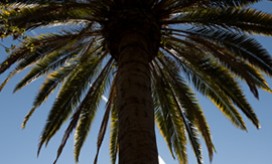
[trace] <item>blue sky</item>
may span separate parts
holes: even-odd
[[[36,157],[38,141],[49,110],[55,97],[55,94],[49,98],[46,104],[42,105],[33,116],[24,130],[20,129],[20,125],[24,116],[31,107],[33,99],[39,87],[40,81],[35,82],[31,85],[23,89],[16,94],[12,94],[12,90],[16,84],[23,75],[23,73],[13,78],[0,94],[0,102],[1,106],[0,119],[0,164],[49,164],[53,162],[56,154],[57,148],[61,140],[63,129],[54,137],[47,147],[43,149],[39,157]],[[200,97],[199,101],[203,106],[205,114],[210,125],[215,145],[217,152],[214,157],[212,164],[272,164],[272,158],[272,95],[271,95],[260,90],[260,101],[255,99],[250,95],[247,87],[244,87],[247,96],[258,116],[263,127],[258,131],[246,118],[248,132],[241,131],[233,126],[206,98]],[[101,109],[96,118],[95,123],[91,130],[89,137],[82,151],[80,158],[80,164],[88,164],[92,162],[95,155],[97,132],[104,108],[105,103],[102,103],[100,107]],[[73,153],[73,142],[71,138],[67,144],[62,156],[60,158],[58,164],[74,164]],[[162,138],[158,134],[157,141],[159,149],[159,153],[167,164],[177,164],[178,162],[172,159]],[[106,136],[99,158],[99,164],[109,164],[108,141]],[[272,38],[256,37],[263,45],[272,55]],[[272,10],[272,3],[261,3],[255,6],[268,12]],[[195,164],[196,161],[189,145],[188,148],[189,164]],[[206,148],[202,141],[205,163],[210,163],[208,159]],[[1,47],[0,50],[0,61],[3,61],[7,56]],[[2,81],[6,74],[0,76],[0,82]],[[268,81],[272,87],[272,81],[270,78]],[[0,43],[8,44],[7,41]]]

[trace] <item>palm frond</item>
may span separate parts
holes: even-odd
[[[29,73],[16,87],[14,91],[16,91],[33,81],[50,70],[55,69],[59,66],[63,64],[67,59],[71,58],[71,56],[76,55],[81,56],[84,45],[86,48],[86,38],[89,38],[93,44],[94,40],[91,36],[97,36],[98,31],[96,30],[90,32],[91,25],[82,29],[74,31],[63,31],[59,34],[48,34],[42,35],[35,37],[29,37],[24,40],[20,45],[13,50],[7,59],[0,64],[0,74],[4,72],[9,68],[16,63],[19,63],[14,69],[2,83],[0,86],[0,92],[7,82],[15,75],[19,73],[28,67],[35,64],[35,66]]]
[[[255,39],[247,37],[246,35],[228,32],[229,31],[214,29],[215,28],[209,29],[205,29],[201,28],[199,29],[193,29],[192,32],[195,33],[191,35],[197,35],[202,38],[216,43],[216,44],[224,46],[227,49],[235,54],[238,60],[240,58],[248,62],[262,71],[267,74],[271,76],[272,68],[271,69],[272,63],[272,59],[268,51],[263,48]]]
[[[31,5],[36,4],[41,4],[56,3],[62,3],[61,1],[57,0],[5,0],[7,1],[0,2],[0,4],[6,5],[17,4]]]
[[[258,0],[213,0],[214,1],[206,0],[185,0],[181,1],[171,0],[162,0],[154,7],[161,12],[160,13],[160,14],[162,17],[167,15],[183,13],[188,11],[190,12],[196,10],[200,8],[211,8],[211,7],[215,8],[219,8],[238,7],[242,7],[247,6],[251,4],[253,4],[259,1],[261,0]]]
[[[187,154],[187,149],[186,147],[187,141],[185,128],[181,118],[180,117],[178,110],[174,102],[173,97],[165,80],[161,78],[161,73],[157,65],[153,61],[153,68],[152,72],[154,93],[155,103],[155,112],[156,122],[160,131],[164,138],[173,157],[175,157],[173,153],[173,149],[178,158],[181,163],[186,164],[188,163]]]
[[[105,55],[101,55],[100,57],[96,57],[95,54],[99,53],[96,46],[90,46],[86,50],[85,54],[81,58],[76,68],[72,71],[60,90],[57,98],[54,103],[49,115],[47,122],[41,136],[38,152],[38,154],[44,142],[48,143],[50,139],[56,132],[69,115],[73,108],[75,108],[79,102],[84,90],[87,88],[91,78],[94,76],[101,62]],[[89,52],[90,49],[93,49],[93,52]]]
[[[214,150],[214,146],[211,137],[210,129],[204,116],[202,110],[197,101],[194,94],[181,77],[179,73],[181,73],[176,65],[177,64],[172,59],[162,55],[158,57],[158,58],[162,66],[167,73],[169,77],[169,81],[173,87],[173,88],[176,92],[178,99],[185,111],[190,122],[197,127],[197,131],[199,131],[204,139],[209,153],[210,160],[212,160]]]
[[[253,123],[257,127],[259,127],[259,123],[257,118],[255,114],[249,104],[245,98],[236,82],[226,69],[216,64],[208,58],[203,55],[201,51],[200,52],[195,49],[189,49],[189,52],[185,52],[179,47],[182,46],[174,42],[170,42],[172,43],[168,45],[168,49],[173,49],[178,52],[174,54],[170,52],[174,57],[182,63],[188,65],[190,70],[195,70],[202,78],[206,79],[205,83],[209,83],[215,85],[216,88],[221,89],[217,91],[213,89],[215,91],[224,93],[223,96],[225,95],[242,110]],[[235,124],[245,130],[244,124],[239,115],[235,114],[237,112],[232,113],[236,115],[230,115],[227,117],[233,118]],[[188,63],[184,62],[181,58],[185,58]],[[202,76],[207,76],[205,78]]]
[[[116,105],[117,104],[113,103],[112,109],[111,112],[111,120],[110,125],[111,123],[110,134],[110,146],[109,144],[110,153],[111,163],[114,164],[116,163],[117,155],[119,149],[118,136],[118,130],[119,132],[118,123],[118,115]],[[116,97],[117,96],[113,95],[113,102],[117,102],[115,101]],[[115,86],[113,86],[114,88],[112,89],[115,89]]]
[[[57,152],[57,156],[54,162],[52,163],[55,164],[56,164],[62,152],[64,147],[65,147],[66,143],[69,138],[71,133],[75,128],[78,122],[80,116],[81,110],[78,108],[71,118],[71,120],[67,128],[66,129],[62,139],[61,144],[60,144]]]
[[[237,59],[237,56],[227,49],[215,43],[208,40],[206,40],[202,38],[193,36],[189,36],[188,39],[205,51],[206,51],[206,54],[213,55],[210,57],[214,57],[219,60],[218,61],[228,69],[234,74],[247,83],[251,91],[256,98],[258,98],[258,92],[257,88],[260,88],[269,92],[271,92],[271,90],[262,74],[251,65],[246,62],[247,61]]]
[[[22,69],[29,65],[28,64],[28,63],[32,63],[34,59],[36,59],[41,56],[43,56],[47,53],[53,51],[55,48],[60,47],[65,45],[70,41],[71,41],[76,38],[79,34],[80,33],[76,33],[66,32],[62,34],[51,34],[43,35],[36,37],[30,37],[25,39],[19,46],[14,49],[8,57],[8,58],[3,61],[0,65],[0,73],[2,73],[12,66],[14,64],[17,62],[25,61],[20,64],[22,65],[17,68],[18,69]],[[33,59],[31,61],[31,58],[35,58]]]
[[[65,63],[69,63],[72,61],[68,59],[74,59],[77,54],[80,54],[80,52],[84,47],[84,45],[77,45],[76,47],[72,47],[66,48],[64,47],[60,49],[55,50],[52,52],[48,54],[43,58],[39,59],[35,63],[35,65],[29,72],[16,86],[14,90],[14,92],[15,92],[23,87],[27,85],[31,82],[35,80],[43,75],[48,73],[49,72],[58,68]]]
[[[97,144],[97,152],[95,157],[94,164],[96,164],[98,159],[99,152],[104,138],[108,123],[110,115],[110,114],[112,111],[114,106],[116,93],[115,92],[115,81],[112,82],[111,90],[109,95],[109,99],[108,100],[107,105],[102,122],[100,127]]]
[[[6,9],[0,12],[0,15],[2,19],[0,22],[0,27],[1,31],[0,35],[2,38],[11,35],[19,35],[25,31],[31,29],[38,27],[43,26],[50,24],[62,23],[72,21],[78,21],[82,22],[86,24],[90,23],[94,21],[98,21],[101,17],[96,13],[101,13],[101,8],[97,7],[95,3],[91,3],[86,4],[74,2],[73,2],[63,4],[59,3],[51,3],[40,5],[26,5],[22,3],[18,3],[5,6]]]
[[[207,29],[200,28],[196,29],[193,29],[193,32],[189,30],[188,31],[173,29],[171,29],[173,35],[184,37],[195,46],[199,46],[205,49],[205,54],[214,56],[216,58],[231,71],[239,77],[247,82],[249,87],[254,95],[258,98],[258,94],[257,87],[261,88],[269,92],[271,91],[267,83],[264,78],[259,72],[260,71],[265,73],[271,76],[271,69],[272,59],[267,51],[257,42],[253,39],[241,34],[229,33],[231,32],[221,29]],[[170,35],[166,31],[165,35]]]
[[[161,23],[168,24],[184,24],[199,25],[203,26],[212,27],[220,26],[224,28],[238,31],[242,31],[254,34],[259,34],[271,36],[272,34],[272,15],[265,13],[252,9],[227,8],[197,8],[197,9],[190,11],[175,17],[172,19]]]
[[[48,75],[45,81],[42,85],[37,95],[34,100],[33,106],[30,110],[25,117],[21,126],[23,128],[25,128],[26,124],[31,116],[39,106],[43,103],[44,103],[47,98],[60,83],[69,75],[75,67],[77,65],[75,63],[68,65],[64,66],[53,72]]]
[[[76,129],[75,135],[74,154],[76,162],[78,162],[79,157],[81,148],[87,136],[94,117],[99,104],[99,100],[100,100],[103,94],[107,79],[112,68],[113,61],[112,57],[106,65],[92,85],[90,89],[84,99],[81,103],[79,107],[81,111],[81,112]],[[98,147],[100,147],[102,142],[102,138],[103,138],[105,132],[102,132],[103,131],[102,129],[100,136],[98,143]],[[106,117],[105,119],[104,123],[106,123],[107,119]],[[105,126],[105,124],[102,124],[103,125]]]
[[[107,64],[101,72],[97,79],[94,83],[90,89],[88,93],[84,99],[81,103],[81,104],[74,113],[71,119],[70,123],[65,132],[61,143],[58,149],[57,156],[54,162],[54,164],[56,163],[58,159],[61,154],[64,147],[69,137],[71,132],[76,128],[77,131],[78,129],[77,130],[79,122],[79,121],[83,121],[81,120],[82,114],[86,114],[86,110],[92,110],[92,108],[97,108],[99,103],[99,99],[103,92],[105,81],[105,77],[106,79],[111,68],[112,60],[109,60],[108,64]],[[107,117],[109,112],[110,111],[106,110],[105,116],[103,120],[103,127],[104,127],[102,131],[105,133],[104,130],[106,130],[106,127],[108,118]],[[93,107],[90,106],[93,105]]]
[[[184,64],[183,62],[182,64],[182,68],[184,72],[187,76],[189,80],[193,83],[196,89],[205,96],[206,96],[217,106],[219,110],[221,110],[226,117],[237,127],[243,130],[247,130],[244,122],[241,116],[228,96],[222,90],[217,84],[213,83],[213,80],[203,74],[202,73],[198,68],[188,63]]]
[[[211,0],[213,1],[207,0],[200,0],[200,1],[196,3],[199,3],[201,5],[203,5],[211,7],[228,7],[232,6],[237,7],[247,6],[255,3],[261,1],[259,0]]]
[[[199,67],[197,63],[195,66],[194,62],[184,62],[184,59],[182,58],[177,57],[177,61],[179,62],[181,66],[184,70],[185,74],[187,74],[190,81],[192,81],[196,88],[197,89],[204,95],[209,97],[215,104],[225,115],[228,119],[229,118],[234,125],[242,129],[245,129],[245,124],[240,115],[236,109],[233,105],[233,104],[228,97],[216,83],[209,77],[205,75]],[[190,48],[190,52],[187,52],[186,51],[188,58],[193,51]],[[175,56],[174,52],[167,51],[168,53],[173,55],[174,56]],[[185,52],[181,52],[184,54],[185,56]]]
[[[185,128],[188,135],[188,137],[193,148],[195,154],[197,158],[198,163],[201,164],[203,163],[201,148],[200,142],[199,141],[197,129],[195,127],[190,121],[187,116],[185,112],[184,107],[181,101],[180,102],[180,97],[176,94],[178,93],[174,91],[175,89],[172,82],[170,81],[172,80],[166,69],[158,63],[156,63],[157,67],[160,71],[161,72],[161,76],[166,82],[168,86],[167,86],[173,99],[172,99],[175,106],[178,110],[176,112],[178,113],[176,113],[179,118],[180,122],[182,122],[183,123]],[[179,93],[183,92],[181,91],[182,92],[177,92]]]

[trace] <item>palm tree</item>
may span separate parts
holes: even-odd
[[[196,99],[194,91],[191,86],[211,100],[233,124],[243,130],[247,129],[240,113],[244,114],[257,128],[261,127],[258,120],[239,85],[241,81],[245,81],[254,96],[258,99],[258,89],[272,92],[263,75],[272,76],[272,59],[269,54],[257,41],[250,37],[251,34],[272,36],[272,15],[250,8],[251,4],[258,2],[258,0],[134,0],[25,0],[20,1],[10,0],[1,3],[0,16],[0,34],[1,38],[12,36],[14,40],[20,40],[20,45],[9,48],[10,54],[0,65],[0,74],[12,68],[10,73],[0,87],[0,91],[11,77],[31,66],[29,73],[18,83],[14,91],[17,91],[40,77],[46,77],[33,103],[33,107],[26,116],[21,127],[24,127],[32,114],[46,99],[54,90],[58,89],[58,95],[52,107],[41,135],[38,151],[39,153],[43,145],[48,143],[66,120],[70,118],[69,123],[57,152],[56,163],[71,133],[75,130],[74,135],[75,144],[74,148],[75,160],[78,161],[81,148],[87,136],[99,104],[102,95],[108,92],[109,99],[101,125],[97,143],[97,152],[94,163],[97,162],[98,153],[110,120],[110,152],[112,163],[118,158],[120,164],[135,163],[143,163],[154,164],[158,163],[158,155],[154,127],[155,121],[166,142],[172,155],[178,159],[180,163],[188,164],[186,145],[189,140],[199,164],[203,163],[199,136],[203,137],[211,160],[214,152],[214,148],[209,127],[201,108]],[[30,37],[26,35],[27,31],[58,24],[65,28],[62,32],[46,34]]]

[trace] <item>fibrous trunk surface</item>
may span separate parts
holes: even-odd
[[[151,89],[151,80],[149,64],[157,54],[160,40],[160,27],[156,17],[152,11],[152,2],[139,0],[132,1],[122,0],[115,0],[116,5],[111,8],[108,17],[109,19],[103,25],[104,36],[106,40],[108,48],[111,54],[117,62],[118,68],[116,85],[117,89],[117,103],[119,127],[118,137],[119,145],[119,164],[158,164],[158,156],[154,126],[154,113]]]
[[[154,127],[154,115],[153,104],[151,94],[151,79],[149,69],[149,56],[142,44],[136,44],[142,40],[142,37],[136,33],[131,33],[123,37],[122,42],[125,45],[121,45],[122,49],[123,49],[120,54],[118,64],[117,96],[118,102],[117,101],[119,124],[119,164],[158,164],[158,157]]]

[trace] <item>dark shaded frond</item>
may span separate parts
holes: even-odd
[[[189,36],[195,35],[193,36],[204,38],[202,39],[208,40],[222,46],[234,54],[237,60],[244,60],[248,62],[262,71],[268,75],[272,76],[272,59],[267,50],[264,49],[255,39],[247,37],[246,35],[234,33],[229,32],[229,31],[217,29],[211,28],[213,29],[207,29],[202,28],[198,29],[193,29],[189,32],[188,33],[192,32]]]
[[[247,83],[251,91],[256,98],[258,98],[258,92],[257,88],[260,88],[265,90],[269,92],[271,92],[271,90],[268,85],[268,84],[262,74],[251,65],[247,63],[247,62],[243,60],[239,60],[235,54],[227,49],[217,44],[206,39],[200,38],[202,37],[192,36],[194,37],[189,36],[188,38],[198,46],[204,51],[212,57],[214,57],[223,65],[233,73],[243,80]]]
[[[267,35],[272,36],[272,16],[263,12],[252,9],[227,8],[197,8],[196,10],[189,11],[174,18],[163,23],[170,24],[178,24],[180,23],[185,24],[200,25],[204,26],[213,27],[220,26],[224,28],[252,33],[259,34]]]
[[[53,164],[56,164],[62,152],[64,147],[65,147],[66,143],[70,136],[70,135],[75,128],[78,122],[81,111],[78,108],[71,118],[71,120],[67,128],[66,129],[62,139],[61,144],[60,144],[57,152],[57,156]]]
[[[161,0],[156,7],[156,10],[159,10],[162,17],[168,15],[179,13],[187,12],[188,11],[192,11],[196,10],[200,8],[219,8],[238,7],[242,7],[247,6],[251,4],[253,4],[261,0],[211,0],[213,1],[207,0],[184,0],[180,1],[172,0]]]
[[[176,142],[186,144],[186,137],[182,131],[181,129],[177,129],[174,127],[178,126],[173,123],[175,123],[171,117],[171,111],[175,110],[170,108],[174,108],[173,104],[171,101],[172,98],[169,94],[169,90],[166,89],[166,85],[164,81],[160,78],[160,73],[156,68],[154,63],[152,64],[155,66],[151,66],[152,80],[152,90],[154,103],[155,115],[156,122],[159,129],[166,142],[171,153],[174,159],[176,157],[175,156],[173,152],[173,149],[176,149],[176,153],[178,157],[182,162],[187,163],[186,152],[186,147],[183,147],[185,146],[181,144],[179,145],[175,145]],[[175,148],[175,146],[179,146],[177,147]],[[174,138],[172,137],[175,136]]]
[[[90,128],[97,109],[101,98],[103,94],[105,87],[107,83],[106,82],[109,77],[110,72],[112,68],[113,61],[112,57],[108,62],[92,85],[87,94],[83,100],[78,108],[82,111],[81,112],[76,129],[75,135],[74,140],[75,138],[74,150],[74,154],[76,162],[78,162],[79,157],[81,148],[87,137]],[[100,137],[102,137],[98,142],[98,147],[102,146],[101,145],[103,136]],[[103,135],[105,134],[101,134],[99,135]]]
[[[54,50],[55,48],[64,46],[65,45],[70,41],[71,41],[76,38],[75,37],[79,35],[79,33],[74,33],[66,32],[68,33],[60,34],[51,34],[43,35],[36,37],[32,38],[30,37],[25,39],[19,46],[14,49],[8,57],[8,58],[3,61],[0,65],[0,73],[2,73],[12,66],[14,64],[17,62],[23,61],[20,67],[19,65],[17,69],[24,69],[24,68],[29,65],[26,63],[32,63],[34,59],[36,59],[43,56],[48,53]]]
[[[112,111],[114,107],[115,103],[115,99],[116,93],[115,88],[114,84],[115,86],[115,81],[113,81],[112,84],[110,92],[109,97],[106,108],[105,112],[100,128],[98,135],[97,148],[97,152],[95,157],[94,164],[96,164],[98,159],[99,152],[104,138],[105,137],[105,133],[107,128],[110,115],[110,114]]]
[[[18,64],[15,68],[8,76],[0,86],[0,91],[2,90],[5,85],[11,78],[25,69],[29,66],[36,64],[36,67],[33,68],[25,78],[23,78],[15,88],[14,91],[15,92],[31,82],[35,80],[40,76],[49,71],[50,68],[53,68],[61,64],[66,60],[68,56],[64,57],[60,62],[55,61],[55,60],[51,61],[56,63],[50,66],[52,67],[50,67],[45,63],[47,60],[47,64],[49,62],[47,58],[45,61],[41,59],[45,56],[50,58],[55,57],[55,59],[59,58],[66,54],[59,55],[56,49],[58,49],[62,47],[65,42],[63,44],[55,45],[48,45],[44,50],[38,49],[40,50],[33,50],[33,52],[29,52],[27,55],[23,54],[24,57],[20,57],[16,59]],[[6,59],[6,63],[8,60],[13,61],[9,64],[2,63],[3,65],[2,64],[3,71],[8,68],[13,64],[12,62],[17,62],[11,58],[13,54],[12,53],[10,58]],[[37,64],[35,63],[38,62]]]
[[[188,69],[197,69],[200,75],[204,76],[205,75],[207,80],[213,82],[220,90],[236,104],[247,116],[254,124],[257,127],[259,127],[259,123],[257,118],[251,107],[245,98],[240,88],[229,72],[221,66],[220,66],[213,61],[212,61],[208,58],[204,56],[203,52],[199,51],[196,51],[196,49],[189,49],[189,52],[184,52],[183,48],[181,50],[182,45],[177,43],[178,42],[170,42],[172,43],[167,46],[170,50],[171,49],[177,50],[175,54],[171,53],[173,55],[179,60],[184,57],[190,64]],[[185,64],[188,64],[182,60],[181,62]],[[244,125],[242,121],[240,125]],[[182,42],[186,44],[188,43],[184,42]],[[241,126],[242,128],[245,126]]]
[[[158,58],[162,66],[167,73],[169,77],[169,82],[172,83],[173,88],[176,93],[177,96],[179,101],[184,109],[187,115],[188,119],[193,125],[197,127],[197,129],[202,135],[206,143],[207,148],[209,153],[210,161],[212,160],[213,155],[214,151],[214,147],[211,136],[210,129],[205,118],[201,108],[198,103],[193,92],[187,85],[180,75],[180,72],[174,61],[170,58],[166,57],[162,55]]]
[[[161,78],[161,73],[158,67],[157,67],[156,63],[153,62],[152,75],[153,93],[155,112],[155,116],[157,125],[168,146],[169,149],[173,157],[175,157],[173,151],[174,149],[175,154],[178,158],[181,163],[186,164],[188,163],[187,154],[187,149],[186,147],[187,141],[185,128],[182,119],[178,113],[178,109],[176,107],[172,96],[168,86],[165,80]]]
[[[66,46],[56,50],[48,54],[43,58],[35,62],[35,65],[29,72],[16,86],[14,91],[16,91],[20,89],[31,82],[35,80],[41,76],[48,73],[50,71],[54,70],[58,68],[62,65],[66,63],[70,63],[74,60],[75,60],[74,57],[77,56],[84,47],[84,45],[78,45],[75,47],[70,45],[69,44],[67,48]],[[68,60],[72,58],[74,58],[72,60]]]
[[[60,90],[57,98],[54,103],[49,115],[46,125],[42,133],[40,141],[39,150],[44,143],[49,141],[50,139],[56,132],[60,127],[63,122],[64,122],[71,112],[73,108],[75,108],[79,102],[84,90],[88,87],[90,80],[95,74],[102,60],[105,55],[98,57],[94,55],[98,53],[97,50],[97,46],[90,46],[86,50],[86,51],[78,63],[77,67],[74,68]],[[94,49],[90,53],[89,49]]]
[[[97,146],[97,150],[94,161],[94,162],[92,163],[97,164],[99,152],[103,141],[105,136],[106,131],[109,119],[111,109],[112,107],[111,102],[110,100],[108,104],[107,102],[107,107],[104,114],[102,122],[100,128],[98,136]]]
[[[0,22],[0,28],[1,30],[0,37],[5,37],[9,35],[19,35],[26,30],[32,29],[40,26],[44,26],[50,24],[60,23],[72,21],[78,21],[87,23],[101,19],[101,18],[97,13],[101,13],[101,9],[91,2],[87,4],[73,2],[70,3],[61,4],[59,3],[54,3],[39,5],[34,5],[14,4],[6,6],[6,9],[0,10],[0,15],[2,19]]]
[[[2,5],[9,5],[24,4],[24,5],[31,4],[35,4],[40,3],[40,4],[52,2],[56,2],[59,0],[5,0],[1,2],[0,3]]]
[[[98,106],[100,97],[103,93],[103,91],[105,87],[104,85],[106,84],[105,82],[109,72],[111,68],[112,60],[110,60],[106,66],[104,68],[90,89],[86,96],[81,103],[81,104],[74,113],[72,117],[69,125],[66,130],[64,136],[63,134],[63,139],[61,145],[60,145],[58,150],[56,159],[54,163],[55,164],[60,156],[68,138],[73,129],[77,128],[76,129],[77,132],[78,125],[82,119],[82,114],[86,114],[86,110],[96,110]],[[107,113],[110,113],[106,109],[105,119],[106,120],[102,122],[105,122],[107,126]],[[101,124],[104,125],[105,127],[105,124]],[[105,129],[103,130],[106,130],[106,126]]]
[[[211,0],[213,1],[209,0],[199,0],[198,4],[203,5],[209,7],[228,7],[232,6],[237,7],[247,6],[255,3],[261,1],[259,0]]]
[[[242,118],[233,105],[233,104],[219,86],[209,77],[205,75],[201,69],[198,64],[193,64],[196,62],[189,62],[191,60],[195,60],[192,58],[187,58],[188,62],[185,62],[183,58],[181,58],[177,57],[177,59],[184,70],[185,73],[188,74],[188,78],[193,82],[196,87],[203,95],[207,96],[214,102],[225,115],[226,117],[230,119],[233,124],[242,129],[245,129],[245,124],[242,119]],[[185,57],[190,57],[190,54],[193,53],[192,47],[190,51],[191,52],[182,52]],[[172,55],[175,56],[174,51],[173,53],[169,51],[167,52]]]
[[[171,29],[173,35],[181,36],[186,37],[187,41],[191,42],[193,46],[198,47],[203,47],[199,49],[205,49],[205,54],[210,56],[214,56],[220,62],[224,65],[231,71],[242,79],[246,81],[253,94],[258,98],[257,86],[265,90],[270,92],[271,90],[268,85],[264,78],[258,71],[258,70],[267,74],[271,76],[272,70],[271,68],[272,64],[272,59],[267,50],[266,50],[255,40],[247,36],[242,34],[232,33],[228,31],[221,29],[217,29],[213,28],[209,29],[199,28],[186,31],[182,30]]]
[[[176,114],[179,118],[179,120],[183,123],[185,128],[188,135],[188,137],[193,148],[195,154],[197,158],[198,163],[201,164],[203,163],[201,148],[200,142],[199,141],[197,129],[195,127],[190,121],[188,118],[186,113],[185,112],[184,108],[187,105],[183,106],[183,104],[185,102],[180,101],[181,99],[181,95],[177,95],[178,93],[182,93],[187,92],[183,90],[178,92],[174,91],[176,88],[172,85],[176,85],[170,80],[175,80],[177,79],[173,79],[166,68],[162,65],[156,62],[157,68],[161,73],[161,78],[163,78],[170,92],[174,104],[176,109],[177,109]],[[185,85],[187,84],[183,84],[181,85]],[[180,88],[178,89],[182,89],[184,88]],[[185,94],[183,95],[183,99]]]
[[[53,72],[48,75],[45,81],[42,85],[37,95],[34,100],[33,106],[26,116],[25,117],[23,122],[21,126],[23,127],[21,128],[25,128],[26,124],[31,116],[39,106],[43,103],[44,103],[47,98],[59,84],[61,84],[66,77],[68,77],[69,73],[71,73],[74,68],[76,65],[76,63],[71,64],[69,65],[64,66]]]
[[[116,105],[116,95],[113,95],[113,102],[114,102],[112,107],[111,114],[111,120],[110,125],[111,123],[110,134],[110,146],[109,144],[110,153],[111,163],[114,164],[116,163],[117,155],[119,149],[118,136],[118,130],[119,132],[118,123],[118,115]],[[115,86],[111,86],[113,87],[114,90],[115,88]]]
[[[29,73],[15,88],[14,92],[21,88],[40,77],[42,75],[53,69],[55,69],[60,66],[70,58],[75,55],[80,56],[84,47],[87,43],[83,42],[85,38],[92,34],[96,35],[96,31],[90,33],[88,27],[87,27],[76,32],[64,31],[60,34],[49,34],[26,38],[19,46],[14,49],[10,55],[4,62],[0,64],[0,74],[6,70],[11,66],[17,62],[18,64],[12,72],[8,76],[0,86],[0,91],[11,78],[15,75],[19,73],[23,70],[30,66],[35,65],[35,66]]]

